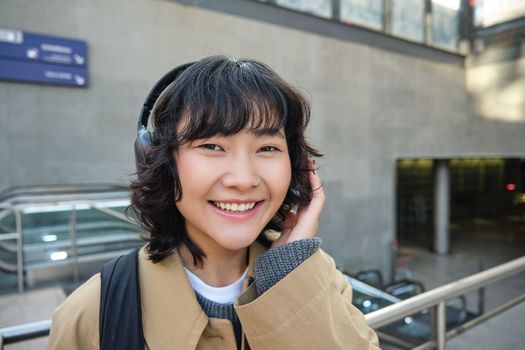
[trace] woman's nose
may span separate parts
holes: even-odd
[[[222,178],[222,184],[226,187],[233,188],[237,188],[238,190],[245,191],[250,190],[259,185],[261,181],[257,175],[255,169],[255,167],[250,160],[244,157],[236,159],[232,159],[227,165],[227,168]]]

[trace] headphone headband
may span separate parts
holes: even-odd
[[[143,105],[141,112],[140,111],[138,130],[136,131],[140,131],[140,126],[147,127],[148,122],[151,111],[156,101],[162,92],[177,78],[179,74],[195,62],[191,62],[179,66],[171,70],[162,77],[154,86],[148,95]]]
[[[134,144],[136,165],[138,170],[140,166],[145,165],[147,154],[147,148],[152,147],[153,132],[147,131],[147,126],[150,115],[155,103],[160,95],[183,71],[195,62],[191,62],[179,66],[166,73],[154,86],[147,97],[140,112],[137,128],[137,137]]]

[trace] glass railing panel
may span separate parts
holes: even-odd
[[[24,246],[42,243],[48,243],[67,240],[69,239],[70,221],[70,210],[66,211],[35,211],[23,212],[22,219],[22,229]]]
[[[393,304],[393,302],[383,298],[364,293],[353,287],[353,298],[352,302],[359,310],[365,314],[378,310],[382,308]]]
[[[140,231],[137,226],[106,214],[95,209],[82,209],[76,211],[76,227],[77,253],[78,257],[133,248],[143,244],[140,238]],[[40,223],[40,225],[30,228],[24,228],[23,233],[25,241],[24,247],[25,259],[28,264],[57,262],[71,258],[75,255],[71,240],[71,212],[48,213],[47,219],[33,217],[31,221]],[[38,216],[45,215],[41,212]],[[124,207],[118,210],[123,211]]]
[[[14,213],[12,212],[13,211],[0,209],[0,235],[4,233],[12,233],[16,232],[16,222]]]

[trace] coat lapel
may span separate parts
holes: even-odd
[[[175,253],[156,264],[150,261],[144,248],[142,248],[139,255],[139,275],[142,305],[142,317],[145,341],[149,348],[157,350],[180,349],[195,349],[200,338],[208,322],[208,318],[202,310],[188,281],[179,256]]]

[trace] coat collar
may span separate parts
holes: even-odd
[[[144,246],[139,253],[139,275],[142,309],[143,328],[145,340],[149,348],[162,350],[184,348],[196,348],[200,338],[209,321],[207,316],[198,303],[194,291],[187,278],[181,259],[176,252],[155,265],[148,259],[147,250]],[[256,241],[249,249],[249,264],[248,275],[253,278],[254,272],[253,267],[255,259],[264,253],[266,249]]]

